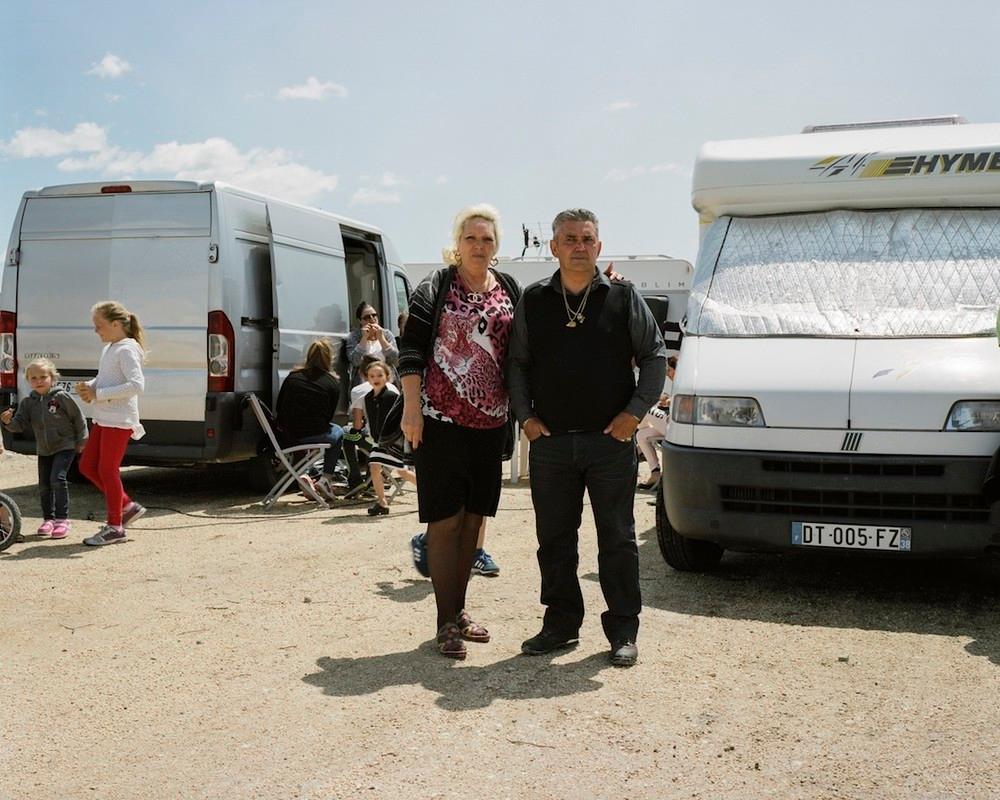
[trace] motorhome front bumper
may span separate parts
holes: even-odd
[[[792,550],[793,522],[806,522],[907,527],[911,530],[911,555],[982,555],[1000,548],[1000,504],[991,505],[979,492],[990,458],[862,456],[698,449],[663,443],[664,506],[673,529],[685,537],[715,541],[733,550]]]

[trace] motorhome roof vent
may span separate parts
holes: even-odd
[[[803,128],[802,133],[810,133],[887,128],[939,125],[954,125],[967,124],[967,120],[959,115],[939,116],[916,118],[828,124],[808,125]]]

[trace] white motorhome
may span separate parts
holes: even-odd
[[[645,299],[660,327],[669,348],[676,353],[680,345],[681,331],[680,323],[685,310],[694,268],[688,261],[664,255],[624,255],[620,256],[602,256],[597,263],[602,272],[609,266],[635,285]],[[500,258],[496,268],[515,277],[522,286],[550,278],[559,267],[557,259],[543,256],[523,256],[514,258]],[[413,285],[441,266],[439,262],[406,263],[406,269]]]
[[[266,483],[269,459],[262,449],[262,435],[243,398],[252,391],[270,402],[287,372],[302,359],[309,342],[318,335],[343,342],[352,324],[354,305],[365,300],[379,310],[391,328],[408,301],[409,283],[402,263],[382,231],[370,225],[221,184],[178,181],[133,181],[52,186],[22,195],[3,268],[0,297],[0,407],[14,404],[31,390],[18,367],[42,355],[54,361],[66,385],[95,375],[101,344],[92,330],[90,307],[102,299],[118,299],[139,316],[148,335],[147,388],[140,405],[146,437],[130,444],[125,463],[179,465],[245,461],[259,468],[260,481]],[[5,435],[7,446],[17,453],[34,453],[31,435]]]
[[[664,452],[664,477],[658,509],[658,539],[665,559],[676,568],[693,570],[713,567],[726,548],[864,550],[904,558],[928,554],[980,556],[1000,549],[1000,514],[980,490],[992,455],[1000,444],[1000,357],[994,328],[1000,299],[1000,124],[966,125],[959,117],[812,128],[798,135],[706,143],[698,155],[693,180],[693,201],[703,228]]]

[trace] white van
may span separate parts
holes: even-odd
[[[929,554],[977,556],[1000,550],[1000,515],[980,491],[992,455],[1000,444],[1000,354],[994,329],[1000,300],[1000,125],[967,125],[959,117],[809,128],[801,135],[707,143],[697,156],[692,199],[703,228],[672,404],[657,525],[660,547],[667,562],[680,570],[706,569],[717,563],[724,549],[818,549],[881,552],[897,559]]]
[[[262,436],[243,398],[251,391],[270,402],[287,372],[302,359],[309,342],[317,335],[343,341],[354,323],[354,307],[363,300],[373,304],[391,329],[409,299],[410,286],[401,261],[379,228],[221,184],[178,181],[136,181],[112,184],[91,183],[49,187],[23,194],[4,261],[0,295],[0,407],[14,404],[30,390],[19,367],[40,356],[53,359],[66,384],[95,376],[101,345],[92,328],[91,304],[107,298],[121,301],[138,315],[148,333],[147,387],[140,404],[146,437],[129,445],[125,463],[145,465],[187,465],[242,461],[259,468],[259,483],[268,479]],[[5,444],[16,453],[35,453],[31,435],[5,435]]]
[[[601,256],[597,267],[603,271],[611,264],[616,271],[635,285],[646,301],[659,325],[669,349],[674,353],[679,349],[681,336],[681,321],[685,310],[694,268],[688,261],[664,255],[624,255],[620,256]],[[496,268],[515,277],[523,288],[537,281],[549,279],[559,268],[558,260],[553,257],[523,256],[514,258],[500,258]],[[442,265],[437,262],[406,263],[407,272],[413,285]]]

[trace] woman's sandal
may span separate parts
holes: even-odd
[[[438,630],[437,639],[438,649],[441,654],[447,657],[459,660],[465,660],[467,653],[466,647],[462,637],[462,632],[455,623],[447,623]]]
[[[484,627],[473,621],[467,612],[463,610],[458,615],[456,619],[456,625],[460,630],[462,638],[467,641],[478,643],[488,643],[491,637],[489,631]]]

